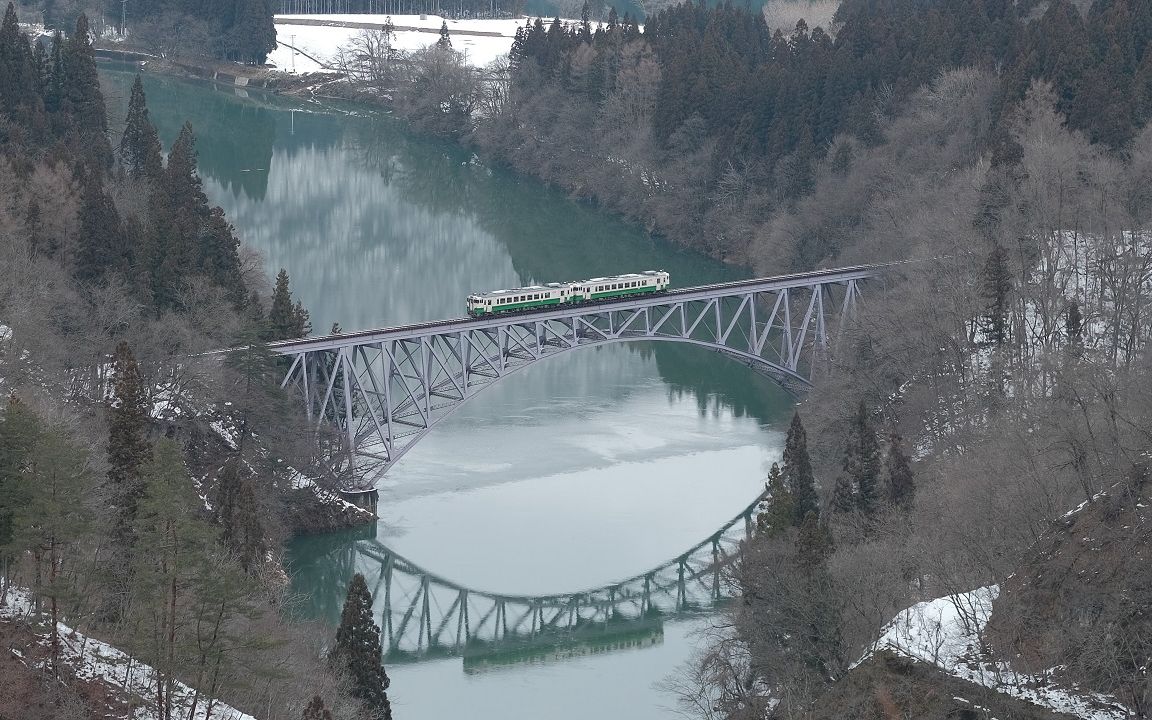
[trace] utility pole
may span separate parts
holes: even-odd
[[[126,12],[127,0],[121,0],[121,14],[120,33],[123,38],[126,32]]]
[[[295,73],[295,57],[296,53],[295,44],[295,34],[290,34],[291,45],[290,49],[291,53],[291,69],[292,73]]]

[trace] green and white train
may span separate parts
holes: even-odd
[[[469,315],[473,316],[541,309],[557,306],[664,292],[669,286],[669,274],[664,271],[649,270],[642,273],[628,274],[563,283],[549,283],[545,285],[501,290],[472,294],[467,297],[467,310]]]

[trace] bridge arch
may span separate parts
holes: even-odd
[[[851,268],[677,290],[657,295],[506,316],[467,318],[271,344],[271,350],[292,359],[281,385],[301,397],[307,417],[340,441],[337,455],[362,471],[342,489],[348,493],[373,493],[375,481],[450,414],[486,388],[538,362],[582,348],[620,342],[678,342],[706,348],[761,370],[789,388],[806,387],[814,381],[821,360],[830,352],[841,329],[857,313],[861,284],[878,273],[878,265]]]

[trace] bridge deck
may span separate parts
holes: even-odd
[[[527,316],[542,320],[562,319],[587,313],[590,309],[610,305],[615,309],[626,310],[674,301],[683,302],[709,299],[720,293],[735,291],[765,292],[822,281],[827,282],[859,280],[874,276],[878,270],[892,266],[897,263],[877,263],[833,269],[675,289],[652,295],[572,304],[553,310],[542,311],[538,310],[497,314],[480,318],[465,317],[323,336],[269,343],[269,349],[279,354],[294,354],[302,352],[332,349],[372,342],[379,339],[402,339],[445,330],[461,331],[521,322]]]

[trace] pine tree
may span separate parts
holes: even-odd
[[[19,30],[14,4],[10,2],[7,6],[3,21],[0,25],[0,117],[6,116],[21,123],[29,123],[31,115],[40,104],[39,89],[37,85],[32,53],[27,36]]]
[[[776,537],[792,526],[794,514],[792,498],[785,481],[779,464],[773,463],[768,476],[767,486],[768,498],[762,503],[762,507],[757,517],[757,530],[769,537]]]
[[[446,20],[442,22],[442,26],[439,32],[439,38],[436,43],[437,46],[443,49],[452,49],[452,44]]]
[[[889,483],[889,493],[892,504],[898,508],[907,509],[913,504],[915,493],[915,485],[909,458],[902,448],[902,438],[894,432],[889,439],[889,449],[886,464]]]
[[[876,510],[876,504],[879,499],[880,460],[880,448],[864,402],[860,401],[850,424],[843,465],[844,471],[854,489],[857,507],[866,514],[870,514]]]
[[[832,510],[837,513],[849,513],[855,511],[858,503],[855,489],[850,475],[846,472],[837,477],[833,493],[832,504]]]
[[[996,347],[1002,347],[1007,338],[1008,304],[1008,296],[1013,287],[1007,249],[996,242],[987,259],[984,270],[984,285],[982,294],[986,302],[984,325],[988,343]]]
[[[1065,321],[1065,327],[1069,353],[1072,357],[1077,358],[1083,354],[1083,321],[1078,302],[1072,301],[1068,303]]]
[[[238,456],[227,462],[219,481],[217,505],[217,518],[221,528],[220,540],[223,546],[233,554],[245,572],[251,572],[262,564],[266,551],[264,533],[255,496],[250,482],[246,482],[240,475],[241,463]]]
[[[797,561],[801,569],[807,572],[811,572],[825,567],[834,550],[834,542],[829,528],[819,520],[818,515],[814,512],[808,512],[800,525],[795,544]]]
[[[357,573],[351,580],[336,637],[336,644],[331,654],[331,660],[339,666],[347,668],[352,678],[352,695],[362,701],[373,715],[380,720],[391,720],[390,704],[386,692],[390,682],[382,665],[382,651],[379,628],[372,619],[372,598],[363,575]]]
[[[162,148],[155,128],[150,121],[144,92],[140,75],[137,75],[132,87],[125,128],[119,148],[119,156],[122,164],[129,177],[140,179],[159,180],[163,171]]]
[[[250,64],[259,65],[265,62],[268,54],[276,48],[276,33],[270,0],[237,0],[235,19],[230,31],[231,39],[231,50],[237,60]]]
[[[36,444],[40,427],[38,417],[13,393],[9,398],[3,414],[0,418],[0,558],[3,562],[3,570],[21,551],[13,545],[14,535],[13,521],[16,511],[28,504],[28,496],[31,489],[30,483],[24,482],[30,459]]]
[[[131,254],[125,238],[119,214],[110,196],[104,192],[100,170],[92,169],[82,175],[82,191],[79,218],[79,235],[73,275],[82,282],[95,282],[114,272],[128,275],[131,263]]]
[[[143,381],[136,360],[127,342],[121,341],[117,346],[113,361],[114,386],[109,423],[108,460],[109,467],[107,475],[112,490],[116,513],[114,539],[122,551],[130,549],[135,541],[132,532],[139,499],[143,492],[142,469],[152,455],[148,435],[148,405],[144,394]]]
[[[44,96],[45,109],[50,113],[56,113],[60,110],[63,97],[63,82],[64,78],[63,61],[63,49],[65,42],[62,33],[58,30],[53,33],[50,51]]]
[[[294,320],[293,305],[289,286],[290,280],[286,269],[281,268],[277,275],[268,316],[268,324],[271,330],[271,340],[281,340],[293,338]]]
[[[303,716],[303,720],[334,720],[331,712],[327,709],[321,696],[316,694],[305,709]]]
[[[97,169],[105,170],[111,167],[112,161],[111,147],[107,135],[108,130],[103,96],[100,90],[98,77],[88,21],[82,13],[77,19],[75,31],[64,45],[62,60],[62,97],[61,108],[69,117],[70,126],[78,133],[77,141],[81,155]]]
[[[798,527],[802,524],[806,515],[810,512],[820,513],[811,461],[807,449],[806,432],[801,422],[800,415],[796,412],[793,418],[787,435],[783,457],[783,476],[793,502],[793,512],[792,525]]]

